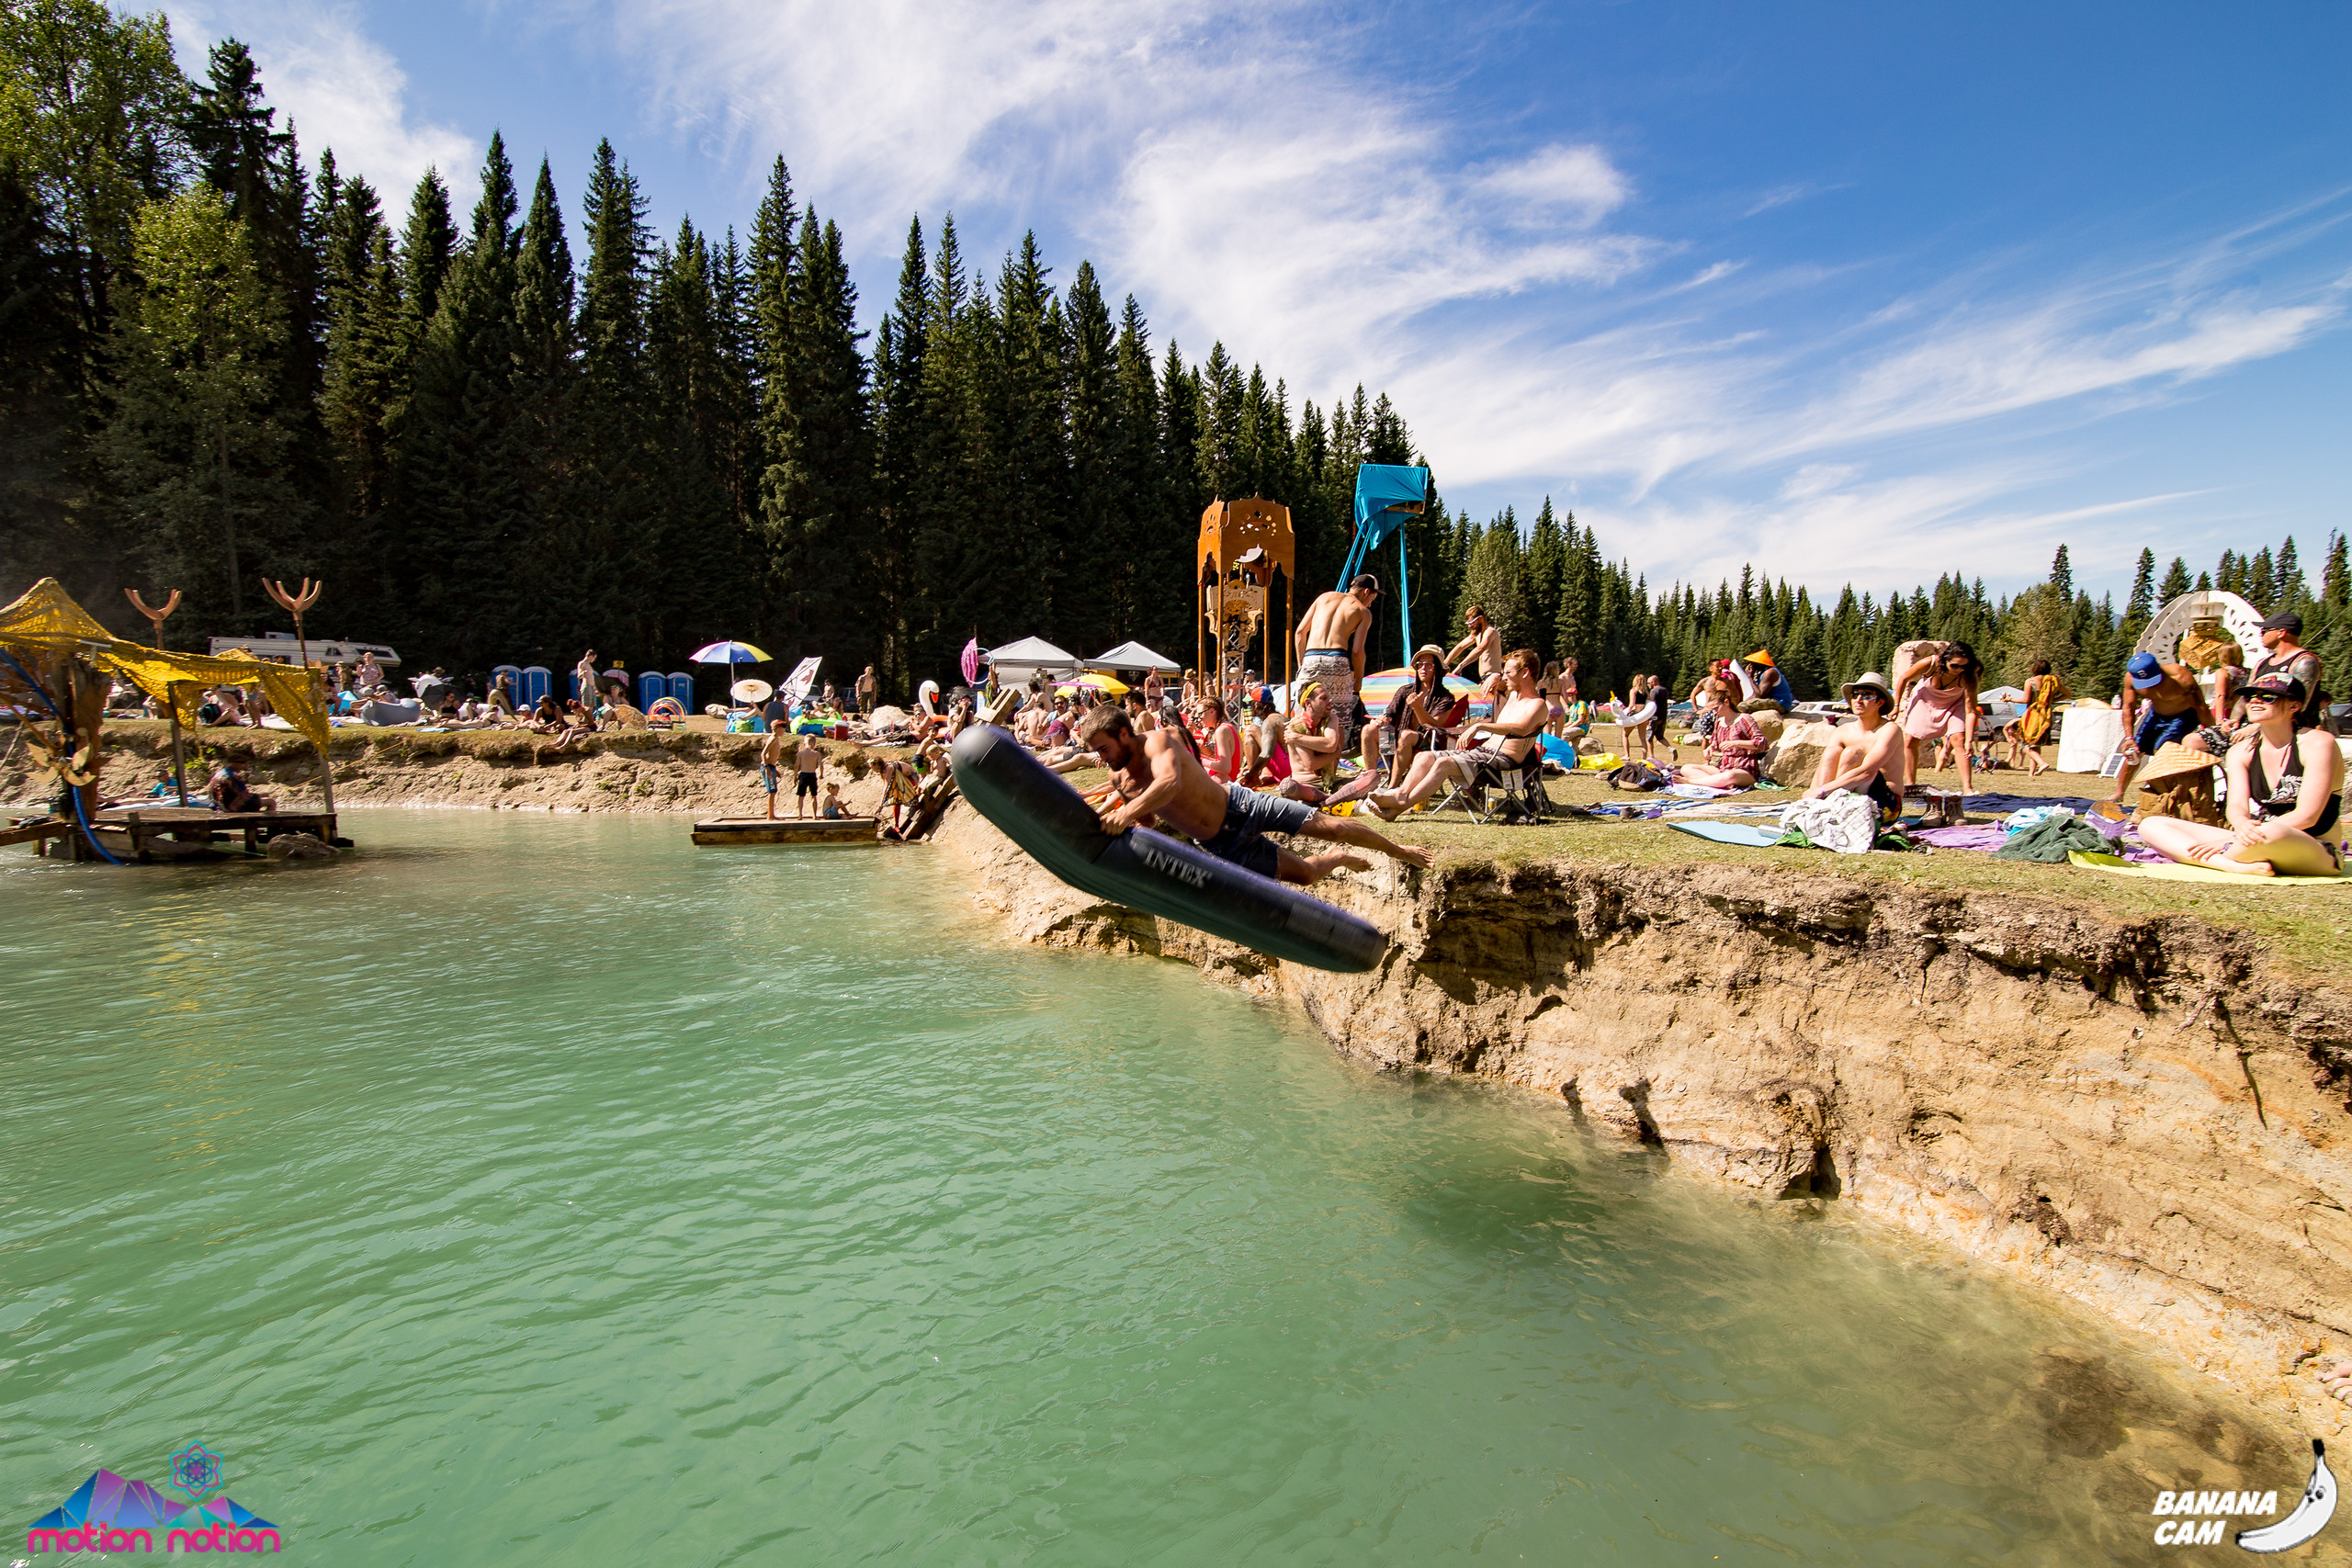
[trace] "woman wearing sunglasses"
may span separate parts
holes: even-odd
[[[2249,682],[2240,692],[2255,733],[2232,746],[2227,754],[2229,828],[2218,828],[2170,818],[2153,818],[2139,824],[2142,840],[2169,859],[2218,871],[2254,875],[2291,874],[2338,875],[2343,868],[2338,821],[2346,766],[2335,738],[2316,728],[2297,728],[2307,690],[2301,680],[2271,674]]]

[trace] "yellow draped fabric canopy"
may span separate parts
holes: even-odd
[[[266,661],[242,651],[220,657],[161,650],[117,638],[69,596],[54,578],[43,578],[0,613],[0,645],[21,645],[46,652],[77,655],[106,672],[125,678],[150,695],[172,704],[184,725],[194,727],[202,690],[214,686],[259,686],[277,713],[323,750],[329,740],[330,728],[319,682],[308,669]]]

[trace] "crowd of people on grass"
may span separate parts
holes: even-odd
[[[1114,829],[1149,820],[1163,798],[1186,801],[1178,825],[1210,845],[1247,844],[1268,830],[1300,832],[1413,859],[1411,848],[1331,826],[1359,813],[1391,822],[1450,787],[1476,787],[1540,764],[1544,736],[1588,749],[1611,726],[1625,760],[1665,761],[1657,781],[1728,792],[1755,787],[1795,695],[1767,649],[1713,664],[1689,691],[1687,736],[1700,754],[1678,763],[1665,729],[1677,695],[1663,678],[1637,673],[1624,701],[1598,708],[1578,689],[1574,660],[1541,663],[1531,650],[1510,649],[1475,606],[1460,642],[1415,649],[1408,680],[1375,713],[1361,709],[1362,636],[1379,586],[1363,577],[1343,593],[1322,595],[1297,629],[1301,679],[1286,706],[1251,671],[1218,691],[1187,670],[1179,680],[1153,674],[1122,695],[1032,686],[1012,720],[1014,735],[1062,772],[1101,763],[1114,772],[1099,802]],[[2182,745],[2226,774],[2227,825],[2154,817],[2141,826],[2144,842],[2170,859],[2245,874],[2336,871],[2344,758],[2326,720],[2317,658],[2299,644],[2300,620],[2290,611],[2264,622],[2259,664],[2225,663],[2210,695],[2191,671],[2143,653],[2131,661],[2121,708],[2127,738],[2115,798],[2124,799],[2135,767],[2166,745]],[[2005,765],[2038,775],[2050,768],[2042,753],[2073,692],[2046,660],[2032,663],[2012,716],[1997,726],[1986,718],[1984,661],[1965,641],[1932,641],[1899,649],[1894,676],[1870,671],[1838,688],[1844,707],[1803,786],[1806,800],[1860,795],[1882,824],[1898,820],[1928,770],[1957,770],[1962,797],[1975,790],[1977,769]],[[1270,860],[1288,880],[1311,882],[1349,859],[1344,852],[1295,858],[1283,851]],[[1215,824],[1193,773],[1230,802]],[[972,719],[965,705],[942,722],[944,738]],[[1447,682],[1476,666],[1473,691]]]
[[[1392,821],[1448,789],[1476,789],[1542,767],[1545,744],[1570,766],[1615,731],[1613,757],[1650,783],[1736,792],[1756,786],[1795,694],[1768,649],[1713,662],[1684,694],[1658,675],[1637,671],[1623,700],[1599,704],[1579,688],[1577,663],[1504,648],[1501,631],[1474,604],[1460,640],[1415,649],[1408,679],[1374,712],[1361,705],[1365,647],[1380,584],[1370,573],[1316,600],[1294,633],[1298,679],[1286,703],[1251,670],[1218,685],[1193,671],[1147,673],[1131,690],[1034,679],[1007,704],[990,682],[907,716],[876,709],[876,674],[713,711],[766,736],[760,757],[770,817],[788,772],[797,816],[839,817],[845,809],[810,729],[912,744],[912,756],[877,762],[894,822],[915,804],[983,703],[1057,772],[1104,765],[1114,779],[1094,793],[1113,830],[1156,820],[1179,827],[1228,859],[1309,883],[1372,851],[1421,864],[1426,852],[1388,841],[1361,818]],[[2318,657],[2300,644],[2301,618],[2284,611],[2262,622],[2262,657],[2250,670],[2233,644],[2210,677],[2145,652],[2131,659],[2120,704],[2125,737],[2112,799],[2125,801],[2138,771],[2161,752],[2176,773],[2188,757],[2225,774],[2226,825],[2157,817],[2141,825],[2143,841],[2168,858],[2237,873],[2335,871],[2341,864],[2336,825],[2346,768],[2327,713]],[[2015,717],[1996,728],[1985,720],[1984,662],[1966,642],[1934,640],[1898,649],[1894,678],[1871,671],[1839,687],[1845,708],[1804,786],[1809,800],[1847,794],[1870,799],[1881,821],[1897,819],[1925,771],[1956,768],[1964,797],[1984,766],[2048,771],[2041,751],[2074,693],[2046,660],[2033,662]],[[506,672],[466,694],[438,669],[411,679],[420,720],[435,728],[526,729],[560,753],[603,728],[642,728],[686,716],[675,702],[641,712],[587,649],[577,669],[579,696],[520,704]],[[331,708],[341,714],[393,699],[373,655],[323,671]],[[198,711],[205,724],[262,725],[270,708],[257,687],[206,691]],[[1266,832],[1295,832],[1343,846],[1303,857],[1264,840]],[[1668,715],[1681,716],[1697,757],[1680,761],[1668,737]]]

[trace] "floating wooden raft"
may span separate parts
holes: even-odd
[[[695,822],[691,840],[697,845],[739,846],[742,845],[876,843],[878,840],[878,823],[874,818],[721,818]]]

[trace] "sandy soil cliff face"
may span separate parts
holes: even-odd
[[[1667,870],[1561,864],[1403,874],[1393,865],[1325,885],[1325,893],[1390,931],[1396,944],[1380,971],[1343,976],[1293,966],[1077,893],[1048,876],[976,815],[959,808],[940,835],[979,870],[982,897],[1026,941],[1166,955],[1301,1007],[1340,1051],[1388,1067],[1487,1076],[1549,1096],[1609,1134],[1658,1145],[1677,1168],[1764,1194],[1851,1204],[2071,1296],[2157,1338],[2301,1432],[2340,1435],[2352,1411],[2320,1389],[2319,1365],[2352,1351],[2352,994],[2272,977],[2250,938],[2189,919],[2122,921],[2053,902],[1862,884],[1833,874],[1759,874],[1707,864]]]

